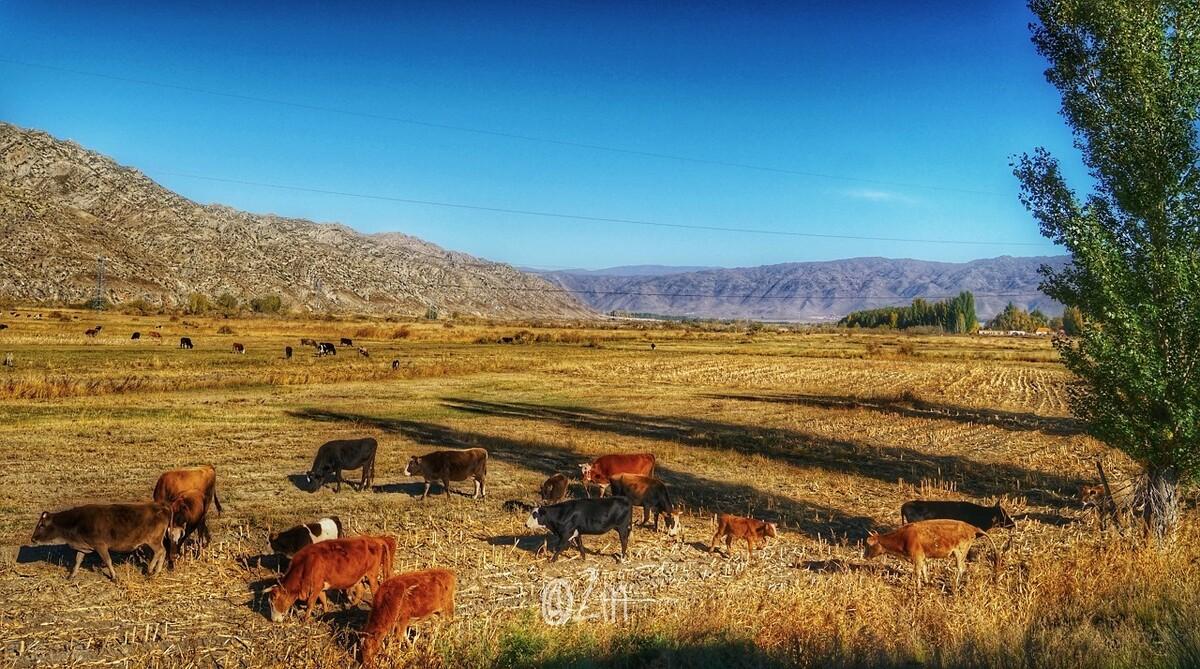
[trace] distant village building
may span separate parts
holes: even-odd
[[[1035,336],[1051,336],[1054,332],[1048,327],[1039,327],[1034,332]]]

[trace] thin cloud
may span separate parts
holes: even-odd
[[[842,192],[844,195],[851,198],[878,202],[886,202],[911,205],[920,202],[915,198],[898,192],[874,189],[855,189]]]

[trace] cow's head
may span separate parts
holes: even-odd
[[[404,472],[405,476],[414,476],[421,473],[421,467],[420,458],[417,456],[412,456],[406,466]]]
[[[593,465],[589,463],[579,464],[581,472],[581,479],[586,483],[592,482],[594,478]]]
[[[1104,496],[1104,487],[1101,485],[1085,485],[1080,487],[1079,500],[1086,506],[1094,505]]]
[[[993,508],[993,526],[1009,529],[1010,528],[1015,528],[1015,522],[1003,508],[998,501]]]
[[[681,523],[682,511],[672,511],[666,515],[665,522],[667,535],[672,538],[681,539],[683,528]]]
[[[43,512],[33,532],[31,541],[35,545],[46,543],[53,543],[59,533],[55,525],[54,518],[47,512]]]
[[[868,532],[868,535],[865,543],[864,558],[874,558],[882,554],[885,551],[879,541],[879,534],[873,530]]]
[[[764,524],[764,526],[762,529],[762,535],[765,537],[769,537],[773,538],[777,537],[777,527],[775,523],[768,522]]]
[[[286,617],[292,606],[296,602],[296,597],[278,584],[266,590],[265,594],[267,595],[270,615],[272,622],[282,622]]]
[[[548,529],[542,523],[543,515],[543,511],[541,507],[534,507],[530,512],[525,524],[527,528],[534,530],[544,530]]]

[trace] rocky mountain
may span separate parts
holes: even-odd
[[[1068,256],[1038,257],[1001,257],[961,263],[949,263],[904,259],[866,258],[721,269],[643,276],[624,276],[601,273],[549,272],[542,275],[569,290],[600,312],[618,311],[676,316],[797,321],[832,321],[856,310],[907,303],[916,297],[943,298],[967,289],[975,294],[978,316],[989,319],[1010,301],[1026,309],[1039,308],[1052,316],[1061,313],[1062,307],[1038,291],[1038,268],[1045,263],[1058,268],[1068,262]]]
[[[446,250],[413,237],[397,233],[366,235],[341,225],[239,211],[226,206],[198,204],[164,188],[134,169],[120,166],[107,157],[41,132],[0,124],[0,296],[27,302],[70,303],[88,301],[95,294],[98,257],[104,257],[104,296],[114,304],[142,298],[153,304],[179,305],[195,292],[214,297],[226,292],[243,299],[275,293],[295,307],[312,311],[424,314],[430,305],[442,311],[493,317],[578,317],[594,315],[585,305],[539,277],[505,265]]]

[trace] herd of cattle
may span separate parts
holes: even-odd
[[[339,517],[327,517],[268,536],[268,545],[286,567],[277,583],[266,591],[270,620],[283,621],[298,600],[305,602],[305,619],[328,609],[327,591],[342,591],[351,606],[356,606],[371,592],[371,613],[361,637],[360,653],[363,664],[371,667],[382,643],[398,632],[405,638],[411,622],[437,614],[452,619],[457,581],[454,572],[438,568],[393,575],[396,540],[390,536],[348,536]],[[174,565],[185,546],[192,546],[198,556],[211,539],[206,517],[211,509],[222,512],[213,465],[164,472],[153,488],[150,502],[93,504],[41,514],[32,536],[32,544],[66,544],[76,552],[68,578],[75,576],[86,554],[97,552],[110,578],[116,580],[109,551],[132,552],[148,546],[152,554],[146,568],[149,576]],[[584,498],[569,498],[570,479],[558,472],[541,485],[536,506],[513,500],[503,503],[506,510],[528,512],[526,527],[549,532],[556,540],[551,563],[572,543],[586,560],[583,538],[615,532],[620,540],[620,560],[627,556],[634,506],[642,506],[641,526],[657,530],[662,519],[668,537],[682,542],[681,510],[673,503],[667,484],[654,476],[656,458],[650,453],[609,454],[579,466]],[[917,500],[901,507],[902,527],[888,534],[868,534],[864,555],[869,558],[888,553],[912,562],[917,590],[922,586],[926,558],[956,558],[955,588],[964,570],[967,552],[978,536],[991,543],[996,569],[1001,557],[986,531],[1015,525],[999,504],[989,507],[963,502]],[[311,492],[330,484],[340,493],[342,482],[361,492],[373,484],[378,442],[371,437],[331,441],[320,446],[304,481]],[[436,482],[449,499],[451,482],[473,481],[473,499],[485,498],[488,452],[481,448],[436,451],[409,459],[404,474],[423,478],[422,501]],[[707,551],[714,552],[723,540],[727,558],[735,541],[745,541],[748,555],[779,532],[774,522],[720,513]],[[344,479],[347,469],[361,472],[357,482]]]

